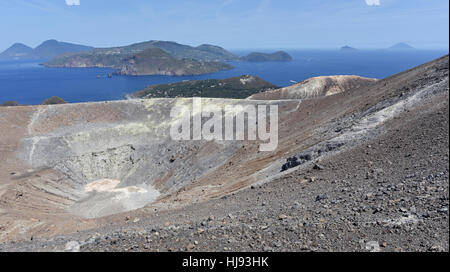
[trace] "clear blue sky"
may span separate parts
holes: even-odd
[[[198,45],[204,43],[217,44],[229,49],[246,48],[336,48],[347,44],[359,48],[381,48],[388,47],[398,42],[407,42],[418,48],[433,48],[448,49],[449,37],[449,0],[192,0],[188,1],[168,0],[164,1],[140,0],[0,0],[0,52],[16,42],[21,42],[34,47],[44,40],[53,39],[101,47],[129,44],[135,42],[150,40],[169,40],[192,45]]]

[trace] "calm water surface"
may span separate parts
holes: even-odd
[[[107,74],[113,72],[111,69],[89,68],[44,68],[36,62],[31,63],[17,62],[0,62],[0,102],[15,100],[22,104],[40,104],[43,100],[52,96],[59,96],[69,102],[80,102],[114,100],[123,99],[126,94],[135,92],[144,88],[148,85],[183,81],[215,78],[220,79],[246,74],[255,75],[278,86],[287,86],[311,77],[326,75],[358,75],[380,79],[395,74],[445,55],[449,51],[427,51],[415,50],[406,52],[376,51],[362,51],[354,53],[343,53],[336,51],[286,50],[295,59],[291,62],[276,62],[256,63],[232,62],[236,69],[206,75],[177,77],[163,76],[145,76],[141,77],[121,76],[114,76],[108,79]],[[245,55],[246,51],[234,52],[240,55]]]

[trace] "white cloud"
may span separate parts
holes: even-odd
[[[79,6],[80,4],[80,0],[65,0],[66,4],[69,6]]]
[[[365,0],[366,4],[370,6],[380,6],[381,2],[380,4],[380,0]]]

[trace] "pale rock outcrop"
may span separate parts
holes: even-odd
[[[327,96],[347,91],[351,89],[359,88],[367,86],[377,81],[377,79],[360,77],[361,76],[353,76],[342,75],[338,76],[324,76],[311,78],[300,83],[287,87],[275,90],[259,93],[251,96],[249,99],[256,100],[273,100],[296,99],[305,99],[324,96]]]

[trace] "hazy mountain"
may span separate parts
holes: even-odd
[[[94,49],[93,47],[75,44],[63,42],[61,42],[54,40],[49,40],[44,42],[40,45],[34,49],[34,54],[38,56],[40,60],[41,59],[50,59],[56,56],[66,53],[73,52],[73,53],[87,51]]]
[[[292,57],[287,53],[283,51],[279,51],[271,54],[266,53],[254,52],[251,53],[246,56],[242,57],[241,58],[242,61],[256,62],[277,61],[292,61]]]
[[[40,45],[34,49],[21,43],[17,43],[12,46],[2,53],[0,55],[0,60],[8,61],[15,60],[48,60],[54,57],[65,53],[76,52],[88,51],[93,49],[93,47],[86,46],[57,41],[55,40],[49,40],[44,42]]]
[[[406,43],[398,43],[394,45],[389,48],[391,50],[409,50],[416,49],[410,45]]]
[[[0,54],[0,60],[15,60],[28,59],[32,59],[34,58],[33,54],[33,50],[32,48],[20,43],[16,43]]]
[[[150,46],[159,48],[167,52],[176,58],[182,59],[183,58],[189,58],[198,60],[203,61],[226,61],[237,60],[238,57],[222,48],[218,46],[210,45],[202,45],[198,47],[194,47],[186,45],[179,44],[175,42],[165,41],[152,41],[148,42]]]
[[[345,46],[344,46],[340,48],[340,52],[357,52],[358,50],[358,49],[351,47],[347,45]]]
[[[196,47],[196,49],[203,51],[212,53],[218,56],[220,56],[225,60],[238,60],[239,57],[229,52],[221,47],[213,45],[205,44]]]

